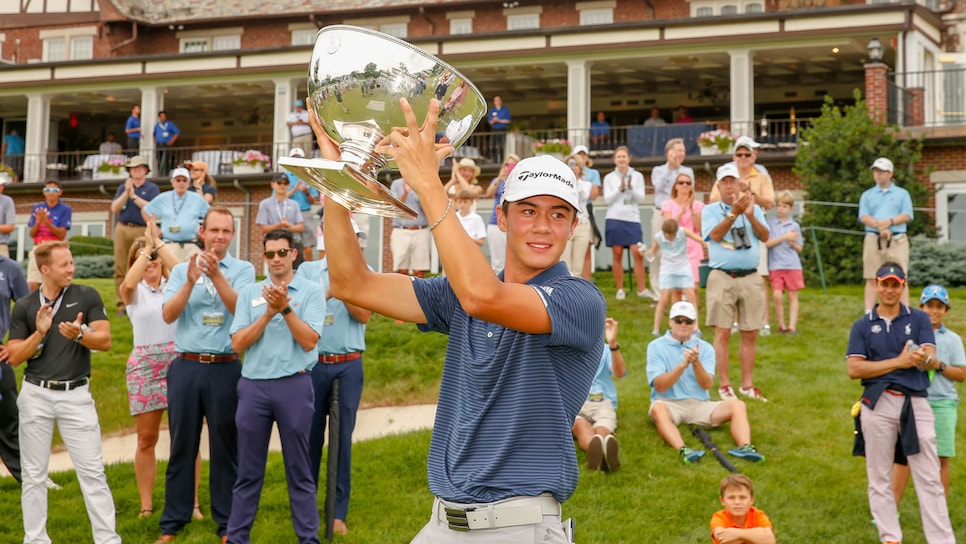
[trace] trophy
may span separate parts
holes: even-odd
[[[458,147],[468,138],[486,111],[486,105],[479,91],[463,75],[443,61],[403,40],[369,29],[345,25],[332,25],[319,30],[309,69],[308,84],[309,107],[315,112],[325,131],[340,147],[340,160],[285,157],[278,160],[279,164],[349,210],[387,217],[414,219],[418,213],[392,195],[388,188],[375,177],[381,169],[399,169],[392,157],[374,152],[374,147],[395,127],[406,127],[406,121],[399,104],[400,97],[407,98],[417,118],[423,120],[434,97],[440,101],[437,141]]]

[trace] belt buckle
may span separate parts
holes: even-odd
[[[204,364],[210,364],[214,362],[215,355],[207,353],[200,353],[198,356],[198,362]]]
[[[468,532],[470,531],[466,514],[466,512],[474,510],[474,508],[469,508],[465,510],[444,507],[444,511],[446,515],[446,520],[450,529],[455,531]]]

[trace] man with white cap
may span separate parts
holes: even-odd
[[[757,269],[760,258],[759,246],[768,240],[769,233],[764,214],[747,184],[739,181],[739,170],[733,165],[727,164],[717,169],[716,179],[721,191],[721,201],[706,205],[702,212],[702,235],[708,244],[710,270],[706,288],[707,311],[706,324],[715,327],[714,345],[719,383],[718,396],[723,400],[736,398],[728,373],[728,347],[733,322],[737,321],[740,333],[741,394],[763,401],[767,400],[753,383],[752,377],[755,360],[755,344],[763,319],[764,294],[761,285],[762,281]]]
[[[647,349],[647,377],[651,390],[651,404],[648,411],[649,418],[654,422],[661,437],[678,452],[684,464],[696,464],[706,453],[687,447],[678,427],[682,423],[711,427],[716,427],[727,421],[731,422],[730,430],[737,447],[728,451],[731,455],[754,462],[764,461],[763,457],[751,443],[751,432],[745,403],[736,398],[711,401],[708,391],[713,384],[715,375],[715,348],[694,335],[697,311],[689,301],[678,301],[670,310],[669,330],[665,335],[650,342]]]
[[[312,209],[312,205],[319,202],[320,194],[316,188],[307,184],[290,171],[284,172],[290,183],[290,188],[286,194],[287,198],[291,199],[298,203],[299,209],[302,216],[304,229],[300,234],[301,252],[305,262],[314,260],[314,249],[318,242],[316,235],[317,227],[315,213]],[[290,157],[305,158],[305,151],[298,146],[290,150]]]
[[[340,259],[329,260],[330,291],[336,298],[390,317],[417,323],[422,331],[449,334],[436,419],[429,454],[428,485],[436,498],[431,519],[414,539],[415,543],[462,541],[467,530],[488,542],[520,542],[521,530],[533,536],[522,541],[570,543],[570,523],[560,521],[561,503],[573,495],[579,475],[570,427],[590,389],[604,346],[605,301],[599,290],[588,281],[571,275],[560,257],[577,223],[578,192],[574,172],[558,159],[543,155],[522,160],[509,175],[498,211],[498,226],[507,233],[506,265],[501,275],[486,272],[489,264],[458,221],[438,176],[439,163],[453,148],[434,146],[439,104],[432,100],[425,123],[418,123],[407,99],[400,99],[409,132],[392,131],[388,145],[377,146],[376,151],[392,156],[426,212],[446,276],[423,279],[369,271],[360,251],[345,208],[328,199],[324,217],[327,247],[339,249]],[[325,158],[339,156],[335,145],[316,124],[314,128]]]
[[[889,158],[881,157],[875,160],[871,167],[876,186],[868,189],[861,196],[859,201],[858,220],[864,225],[865,233],[863,244],[863,277],[865,281],[864,298],[865,312],[869,313],[876,300],[875,273],[887,261],[897,262],[904,270],[908,270],[909,262],[909,241],[906,235],[908,224],[914,217],[912,198],[907,190],[893,183],[894,167],[893,163]],[[904,284],[901,299],[902,304],[909,305],[908,286]]]
[[[200,194],[188,190],[190,182],[190,172],[184,168],[177,168],[172,171],[171,178],[172,190],[161,193],[140,210],[146,221],[153,215],[160,226],[162,239],[178,258],[180,262],[185,262],[193,255],[201,251],[198,241],[198,229],[210,206]]]
[[[306,152],[310,154],[314,148],[312,130],[309,124],[309,115],[303,100],[299,99],[294,102],[294,110],[288,114],[287,125],[290,129],[291,137],[291,144],[293,148],[300,148],[303,152],[303,158]]]
[[[736,166],[739,172],[738,181],[747,184],[755,198],[755,203],[766,212],[775,206],[775,194],[773,181],[765,168],[757,163],[757,151],[760,146],[754,139],[748,136],[741,136],[736,139],[732,162],[726,164]],[[758,273],[763,277],[762,287],[765,298],[763,325],[760,332],[764,337],[770,334],[770,313],[768,303],[769,299],[768,260],[767,248],[762,244],[759,249]],[[721,199],[717,181],[714,183],[709,198],[709,202],[717,202]]]

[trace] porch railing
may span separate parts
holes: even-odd
[[[939,70],[908,72],[893,72],[889,74],[888,112],[889,121],[910,127],[921,126],[925,127],[958,126],[966,125],[966,92],[966,67],[960,64],[948,64]]]

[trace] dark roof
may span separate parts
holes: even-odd
[[[131,20],[150,25],[240,19],[254,17],[281,17],[306,16],[310,14],[363,13],[381,9],[468,4],[481,4],[479,0],[326,0],[226,0],[109,0],[121,15]]]

